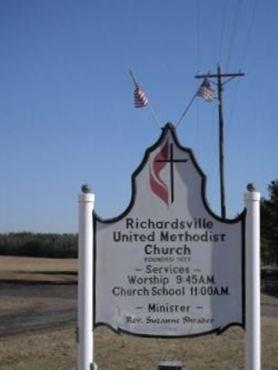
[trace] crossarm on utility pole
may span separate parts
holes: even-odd
[[[212,74],[209,73],[205,74],[200,74],[193,76],[198,79],[203,78],[218,78],[219,74]],[[241,72],[237,72],[239,73],[221,73],[221,77],[236,77],[245,76],[245,73]]]

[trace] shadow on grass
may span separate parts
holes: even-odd
[[[77,276],[78,274],[78,272],[76,271],[49,271],[45,270],[47,271],[13,271],[13,272],[21,274],[35,274],[52,275],[66,275]]]
[[[26,285],[30,286],[41,285],[50,285],[54,286],[65,285],[77,285],[77,279],[78,273],[73,271],[14,271],[11,273],[15,274],[15,277],[0,278],[0,285],[3,284]],[[29,275],[31,279],[25,278],[20,278],[25,275]],[[47,279],[52,276],[54,279]],[[32,280],[32,276],[34,276],[35,280]],[[44,277],[38,275],[45,275],[45,279]]]
[[[277,282],[273,283],[262,284],[262,290],[261,288],[262,293],[264,293],[271,296],[275,298],[278,298],[278,286]]]
[[[1,279],[0,282],[0,287],[2,283],[3,284],[23,285],[31,286],[40,285],[60,286],[68,285],[67,286],[73,285],[77,285],[77,281],[72,280],[68,281],[65,280],[65,281],[37,280],[36,281],[20,279]]]

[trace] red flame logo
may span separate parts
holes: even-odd
[[[150,171],[150,186],[154,194],[156,194],[167,206],[169,205],[168,194],[168,187],[163,181],[160,176],[160,173],[167,163],[166,161],[168,157],[169,148],[168,141],[167,139],[167,141],[160,151],[158,152],[154,158],[154,159],[151,164]],[[165,162],[161,162],[161,160],[165,160]]]

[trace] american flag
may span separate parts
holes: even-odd
[[[206,77],[200,86],[197,92],[197,95],[201,97],[205,100],[209,102],[213,101],[214,97],[214,91],[211,86],[208,79]]]
[[[148,100],[145,94],[140,88],[138,85],[135,87],[134,94],[134,100],[135,108],[140,108],[144,107],[148,105]]]

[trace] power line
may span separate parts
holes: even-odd
[[[243,51],[241,63],[240,65],[244,66],[245,64],[247,54],[251,40],[251,36],[254,24],[255,18],[256,13],[258,4],[258,0],[254,0],[253,2],[253,6],[251,15],[251,19],[249,24],[245,46],[243,49]]]
[[[201,15],[200,0],[196,0],[196,34],[197,46],[196,50],[197,58],[197,67],[199,71],[200,66],[200,62],[201,58],[200,53],[200,43],[201,45],[200,36],[200,21]]]
[[[224,35],[226,27],[227,10],[227,6],[228,0],[225,0],[224,3],[223,16],[222,20],[222,24],[220,34],[220,40],[219,57],[219,63],[221,63],[222,53],[223,47]]]
[[[254,0],[252,9],[251,16],[247,32],[246,42],[242,50],[241,59],[240,57],[241,62],[240,65],[245,66],[245,62],[246,60],[247,54],[251,40],[251,36],[254,25],[255,18],[258,2],[258,0]],[[235,87],[232,98],[231,110],[230,111],[230,112],[228,121],[230,125],[233,121],[237,99],[238,96],[240,91],[240,85],[239,80],[238,80]]]
[[[199,73],[201,62],[201,7],[200,0],[196,0],[196,26],[197,30],[196,34],[197,42],[197,69]],[[199,102],[197,102],[196,109],[196,126],[195,124],[196,130],[196,147],[198,151],[199,145],[199,131],[200,121]],[[196,92],[198,88],[198,86],[197,85],[196,88]]]
[[[234,45],[237,28],[237,24],[239,19],[240,9],[242,2],[242,0],[238,0],[234,14],[232,28],[231,35],[230,46],[228,50],[226,66],[226,69],[228,69],[231,59],[233,49]]]

